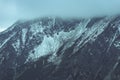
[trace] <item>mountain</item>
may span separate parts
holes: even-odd
[[[50,17],[46,17],[30,20],[27,21],[23,20],[18,21],[6,30],[5,31],[0,33],[0,80],[120,80],[120,16],[107,16],[105,17],[83,18],[70,18]]]

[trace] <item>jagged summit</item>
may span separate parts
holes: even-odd
[[[102,17],[85,19],[73,18],[68,19],[56,17],[47,17],[26,21],[18,21],[4,32],[0,33],[0,80],[6,80],[5,77],[7,76],[9,80],[36,80],[36,76],[39,80],[90,80],[107,80],[106,78],[113,74],[118,65],[119,61],[120,53],[119,55],[120,49],[120,17],[118,16],[112,16],[110,17]],[[39,71],[34,72],[36,75],[33,77],[27,77],[27,75],[31,76],[32,72],[31,70],[33,70],[34,71],[33,66],[35,64],[36,69],[43,69],[43,71]],[[83,77],[88,79],[82,79],[81,74],[85,75]],[[72,79],[75,75],[78,75],[76,79]],[[45,77],[44,74],[49,75],[48,77]],[[65,69],[65,71],[60,71],[61,69]],[[8,70],[11,70],[11,72],[7,73]],[[29,66],[29,70],[25,68]],[[75,66],[76,68],[74,69],[71,67]],[[53,75],[55,75],[55,79],[53,79]],[[108,69],[104,71],[101,70],[104,69]],[[69,69],[71,70],[67,72],[68,68]],[[80,72],[76,72],[77,69]],[[41,74],[39,76],[37,73]],[[99,74],[100,76],[101,74],[100,79],[99,78]],[[53,69],[51,72],[51,68]],[[47,74],[49,73],[53,73],[51,74]],[[109,69],[107,68],[110,67]],[[56,75],[59,74],[61,75]],[[48,73],[47,72],[48,69]]]

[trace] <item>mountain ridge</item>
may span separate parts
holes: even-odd
[[[53,18],[47,17],[33,20],[25,21],[19,21],[17,22],[7,30],[1,33],[0,34],[0,71],[1,69],[0,75],[0,79],[2,80],[6,80],[6,77],[8,77],[7,80],[37,80],[82,80],[106,80],[109,78],[112,80],[117,79],[115,80],[119,80],[119,77],[115,77],[111,75],[115,75],[115,70],[117,73],[116,69],[120,70],[118,67],[119,65],[119,59],[120,53],[119,55],[120,49],[119,51],[120,24],[120,17],[118,16],[113,17],[115,16],[111,17],[106,17],[83,19],[71,19]],[[37,74],[32,77],[32,69],[34,73],[35,74]],[[6,73],[9,71],[10,69],[10,73]],[[71,71],[66,71],[66,70],[70,70]],[[45,77],[45,75],[47,76],[49,77]],[[119,72],[118,75],[116,76],[119,76]],[[56,74],[61,74],[59,75]]]

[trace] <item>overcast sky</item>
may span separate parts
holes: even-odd
[[[0,0],[0,31],[3,30],[11,25],[16,21],[20,19],[28,18],[32,18],[42,16],[57,16],[74,17],[87,17],[91,16],[108,15],[119,14],[120,12],[120,0]]]

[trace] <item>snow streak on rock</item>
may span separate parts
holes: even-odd
[[[22,41],[24,45],[26,40],[27,29],[22,29]]]
[[[34,61],[38,59],[42,56],[49,55],[47,54],[52,54],[54,57],[56,54],[56,53],[60,47],[64,44],[67,44],[64,47],[63,51],[72,46],[78,38],[82,38],[78,40],[76,44],[78,45],[76,46],[75,47],[73,53],[73,54],[80,49],[80,47],[84,46],[86,43],[90,42],[94,42],[101,33],[105,30],[109,23],[112,19],[110,17],[106,17],[108,18],[105,18],[94,24],[89,28],[86,26],[90,23],[91,19],[86,19],[80,22],[78,26],[76,27],[75,28],[75,29],[68,32],[61,31],[58,33],[56,33],[52,36],[46,36],[45,34],[44,39],[41,44],[32,50],[29,54],[27,61],[31,60],[30,59]],[[42,26],[38,28],[37,27],[36,25],[35,28],[36,29],[30,29],[34,31],[32,32],[43,32],[44,28],[42,28]],[[40,30],[42,31],[37,31]],[[42,29],[39,29],[40,28]]]

